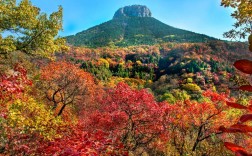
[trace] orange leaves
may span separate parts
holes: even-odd
[[[203,102],[199,103],[194,101],[190,101],[188,100],[181,103],[176,103],[172,105],[173,109],[171,113],[172,113],[176,114],[174,116],[175,118],[178,114],[181,115],[179,121],[175,120],[176,124],[180,123],[180,125],[189,125],[198,126],[202,124],[207,120],[211,120],[211,123],[215,123],[220,121],[224,122],[224,118],[225,114],[221,112],[224,108],[222,103],[224,103],[222,99],[226,99],[225,94],[221,95],[210,91],[206,91],[203,95],[206,97],[210,97],[208,98],[212,101],[207,102]],[[212,124],[211,130],[214,130],[215,124]]]
[[[222,133],[217,130],[220,125],[224,123],[229,126],[229,122],[226,121],[226,114],[223,110],[227,107],[224,107],[224,99],[227,99],[225,94],[220,95],[215,92],[209,91],[204,92],[204,97],[210,97],[202,102],[190,101],[189,100],[171,105],[172,108],[169,113],[172,119],[173,119],[169,125],[170,127],[170,133],[169,137],[171,142],[174,144],[175,148],[181,148],[181,147],[185,150],[189,148],[193,150],[191,151],[204,150],[202,147],[198,148],[202,142],[202,141],[207,140],[208,143],[208,138],[214,135],[214,136],[218,137],[218,134]],[[187,140],[184,138],[192,138]],[[186,143],[187,147],[183,147]],[[193,138],[190,136],[194,136]]]
[[[88,73],[83,71],[73,64],[65,62],[51,62],[51,63],[41,69],[41,78],[45,80],[52,80],[59,79],[63,80],[63,78],[67,78],[67,80],[72,81],[76,81],[79,77],[79,79],[83,79],[83,81],[93,81],[93,80],[92,76]]]
[[[248,74],[252,74],[252,61],[244,59],[240,60],[239,60],[234,63],[234,65],[236,68],[244,73]]]
[[[43,84],[44,89],[48,100],[53,103],[55,109],[59,106],[61,107],[59,110],[58,115],[60,115],[65,107],[65,106],[69,104],[74,104],[76,107],[78,103],[79,110],[83,108],[81,108],[85,103],[90,103],[92,102],[88,100],[94,100],[95,84],[92,76],[88,73],[83,71],[73,64],[65,62],[52,62],[48,64],[48,65],[41,69],[41,77]]]
[[[210,98],[212,102],[222,102],[226,100],[228,96],[227,94],[222,93],[220,94],[216,92],[210,91],[212,90],[208,90],[204,92],[203,93],[202,95],[206,96],[204,97],[209,97]]]

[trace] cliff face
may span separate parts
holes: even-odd
[[[123,17],[151,17],[151,12],[146,6],[138,5],[131,5],[133,6],[128,6],[118,9],[115,13],[113,19],[117,19]]]

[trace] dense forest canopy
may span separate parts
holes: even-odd
[[[92,28],[73,36],[66,37],[67,41],[79,46],[68,45],[63,38],[58,37],[58,33],[62,28],[62,7],[49,15],[40,12],[40,9],[27,0],[0,0],[0,155],[74,155],[78,156],[87,155],[93,156],[151,155],[163,156],[168,155],[231,155],[248,156],[252,154],[251,123],[252,118],[251,111],[251,94],[252,88],[251,84],[252,64],[252,51],[251,12],[252,4],[251,0],[221,0],[220,5],[234,8],[233,16],[236,20],[235,29],[224,34],[228,37],[244,37],[249,34],[248,42],[235,42],[221,41],[214,38],[169,26],[151,17],[152,13],[146,6],[136,5],[119,9],[112,20]]]

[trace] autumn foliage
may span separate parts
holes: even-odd
[[[84,107],[85,103],[92,102],[94,94],[95,84],[93,78],[89,73],[85,72],[74,65],[70,63],[64,62],[52,62],[46,66],[41,69],[41,79],[43,83],[43,88],[45,96],[52,105],[52,109],[56,109],[58,115],[61,115],[65,109],[66,105],[72,105],[74,108],[81,109],[77,107]]]
[[[153,95],[146,90],[137,90],[131,89],[128,85],[123,83],[120,83],[113,89],[108,90],[106,95],[102,98],[100,102],[100,106],[90,117],[89,125],[93,125],[96,129],[104,131],[109,134],[116,138],[120,138],[126,149],[136,154],[139,152],[144,152],[152,150],[160,146],[161,142],[166,140],[167,127],[166,126],[169,121],[170,120],[168,116],[169,110],[169,106],[165,103],[159,103],[155,101]],[[95,130],[91,127],[91,131]]]
[[[230,142],[226,142],[224,143],[225,147],[235,153],[235,155],[241,156],[245,156],[252,155],[248,153],[251,152],[252,152],[250,149],[251,149],[251,139],[249,139],[245,136],[250,136],[250,134],[252,131],[252,127],[250,123],[251,123],[252,119],[252,113],[251,115],[252,110],[252,106],[251,102],[248,106],[245,106],[241,104],[227,101],[226,104],[230,107],[237,109],[245,110],[245,114],[242,115],[237,122],[229,127],[225,128],[227,127],[221,126],[219,129],[224,132],[226,133],[230,133],[235,134],[240,133],[245,135],[244,141],[242,142],[241,143],[247,147],[243,147],[236,144]],[[239,70],[244,73],[252,75],[252,63],[250,60],[242,59],[244,60],[239,60],[234,63],[234,66]],[[242,85],[244,86],[239,86],[239,88],[238,89],[251,92],[252,90],[252,86],[250,85]]]
[[[120,140],[109,136],[108,133],[98,130],[91,133],[87,131],[84,131],[85,127],[80,121],[78,124],[68,127],[68,131],[64,132],[64,136],[61,138],[59,138],[49,142],[46,142],[37,149],[36,153],[40,155],[57,155],[66,156],[70,155],[81,156],[85,155],[86,156],[103,156],[112,155],[116,156],[127,155],[127,150],[122,147],[124,147]]]
[[[225,100],[229,99],[227,94],[219,94],[210,90],[203,93],[205,99],[201,102],[193,101],[188,99],[177,101],[173,104],[165,102],[157,102],[153,94],[146,89],[134,89],[124,83],[119,83],[113,88],[102,88],[96,85],[92,76],[78,67],[68,62],[52,62],[41,68],[39,80],[35,86],[31,86],[31,81],[27,78],[25,70],[20,67],[15,69],[16,77],[10,75],[10,78],[16,78],[18,81],[10,81],[20,85],[13,85],[17,87],[22,85],[20,90],[3,90],[2,94],[9,95],[3,98],[7,103],[6,107],[1,112],[1,130],[5,143],[1,145],[6,153],[16,154],[20,153],[24,154],[53,155],[125,155],[132,154],[137,155],[143,153],[152,154],[169,154],[169,152],[181,154],[208,154],[221,152],[221,145],[222,133],[247,133],[251,131],[250,127],[246,125],[232,125],[233,120],[228,119],[226,109]],[[234,103],[232,99],[226,105],[245,110],[250,110],[251,106],[244,106]],[[240,123],[245,123],[251,120],[251,114],[241,116]],[[42,92],[29,93],[26,88],[38,87]],[[8,77],[3,75],[2,82],[8,82]],[[205,151],[205,146],[215,148],[215,150],[209,150]],[[230,128],[220,126],[223,124],[230,125]],[[217,139],[218,143],[212,141],[213,137]],[[40,96],[44,97],[35,100],[36,96]],[[225,144],[229,145],[229,149],[234,145],[226,143]],[[18,95],[23,92],[22,96]],[[36,148],[32,147],[37,144]]]
[[[221,152],[224,153],[223,149],[221,147],[220,140],[222,136],[222,132],[218,130],[218,127],[223,124],[227,125],[231,124],[229,120],[227,120],[227,115],[226,108],[224,102],[228,95],[224,94],[218,94],[209,90],[203,93],[205,99],[201,102],[198,102],[189,100],[181,101],[177,102],[170,106],[171,108],[169,114],[173,120],[168,124],[169,128],[169,140],[168,149],[173,150],[180,155],[188,154],[193,155],[206,155],[217,154]]]
[[[0,104],[7,100],[7,99],[9,100],[15,95],[20,95],[20,93],[24,92],[26,86],[28,85],[32,85],[32,81],[28,78],[27,74],[27,70],[25,68],[18,64],[16,64],[13,69],[14,70],[9,70],[9,73],[4,73],[0,74]]]
[[[252,56],[246,49],[248,44],[217,41],[209,41],[205,43],[179,43],[169,42],[156,45],[148,45],[124,47],[103,47],[94,49],[79,47],[72,47],[69,53],[59,53],[60,49],[68,49],[64,44],[64,40],[54,38],[61,27],[62,8],[53,13],[49,18],[44,14],[39,15],[39,8],[33,6],[26,0],[17,5],[11,1],[6,0],[2,2],[4,11],[3,18],[11,19],[3,24],[5,30],[9,31],[18,26],[13,32],[23,30],[25,35],[14,38],[0,37],[0,63],[0,155],[83,156],[110,156],[145,155],[221,155],[252,156],[252,102],[250,98],[252,90],[251,76],[252,72],[252,61],[240,57],[248,58]],[[241,17],[237,24],[246,24],[246,10],[251,8],[243,3],[250,0],[239,1],[235,0],[222,0],[222,5],[241,8],[234,12],[233,17]],[[14,57],[18,49],[21,53],[33,55],[24,58]],[[24,11],[27,11],[28,18],[22,21]],[[249,35],[249,49],[251,50],[252,36]],[[243,82],[247,74],[250,82]],[[31,64],[26,66],[24,59]],[[233,36],[234,30],[227,35]],[[34,56],[43,56],[47,58],[38,58]],[[229,65],[234,62],[234,67]],[[55,58],[53,53],[57,51]],[[230,82],[235,83],[232,87]],[[235,90],[230,92],[230,88]],[[237,35],[243,36],[243,33]]]

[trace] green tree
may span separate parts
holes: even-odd
[[[252,4],[251,0],[222,0],[221,5],[225,7],[230,7],[234,9],[234,11],[231,15],[232,17],[236,19],[236,21],[234,25],[234,29],[233,29],[228,32],[224,33],[224,36],[230,38],[234,38],[238,37],[241,38],[245,38],[246,34],[250,33],[251,35],[252,33]]]
[[[62,7],[59,7],[58,11],[54,12],[48,16],[44,13],[40,13],[40,9],[32,4],[29,0],[23,0],[19,3],[15,0],[1,0],[0,3],[0,54],[6,56],[10,53],[14,51],[21,51],[27,54],[32,55],[46,57],[51,58],[53,53],[67,48],[65,45],[65,40],[61,38],[57,37],[58,31],[62,29]]]

